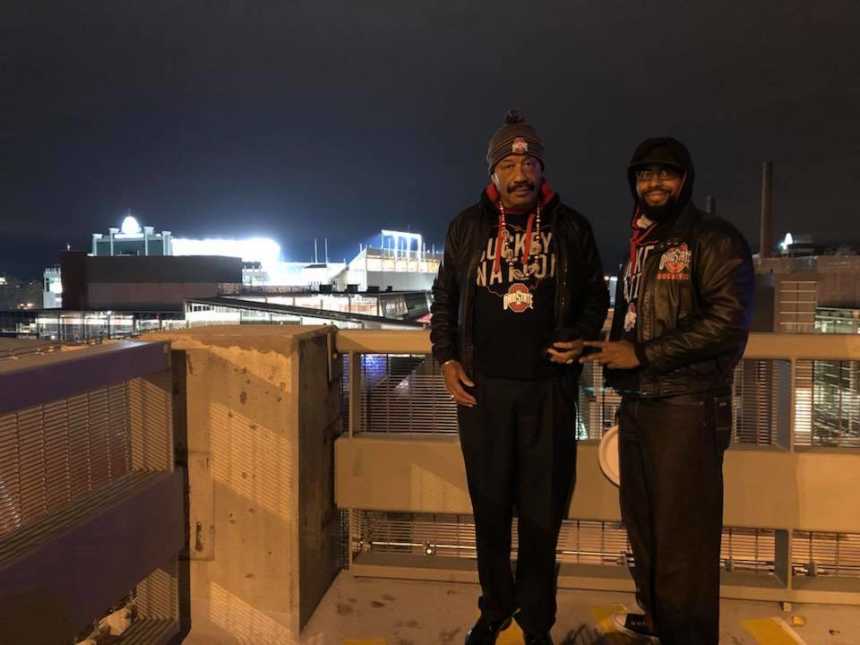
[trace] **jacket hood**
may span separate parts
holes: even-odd
[[[671,137],[659,137],[644,140],[636,149],[628,166],[627,173],[628,181],[634,201],[638,204],[639,198],[636,192],[636,186],[635,171],[644,166],[656,164],[670,165],[685,174],[685,181],[677,200],[675,210],[680,211],[690,202],[692,196],[695,178],[694,166],[689,151],[683,143]]]

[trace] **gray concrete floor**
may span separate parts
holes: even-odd
[[[342,571],[302,633],[301,645],[461,645],[468,627],[476,617],[477,585],[357,578]],[[777,603],[724,600],[721,605],[721,644],[740,645],[780,645],[800,642],[809,645],[860,645],[860,608],[842,606],[794,605],[792,613],[783,613]],[[555,642],[562,645],[615,645],[632,644],[637,641],[613,631],[608,617],[620,606],[635,607],[632,594],[561,590],[558,596],[558,621],[553,631]],[[799,641],[780,628],[772,619],[780,619],[790,624],[792,616],[801,616],[807,621],[804,627],[792,627]],[[518,629],[512,627],[499,638],[498,645],[515,645],[523,642]]]

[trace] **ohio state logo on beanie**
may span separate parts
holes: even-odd
[[[507,292],[503,297],[503,310],[510,310],[516,313],[521,313],[529,308],[533,308],[533,295],[525,284],[521,283],[512,283]]]
[[[527,123],[524,115],[518,110],[510,110],[506,115],[504,123],[492,136],[488,144],[486,159],[491,174],[496,164],[504,158],[512,154],[533,156],[544,166],[544,150],[543,141],[533,127]]]

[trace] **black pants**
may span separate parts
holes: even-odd
[[[558,379],[525,381],[480,377],[473,391],[478,405],[473,408],[458,407],[460,437],[475,520],[479,575],[482,591],[479,606],[484,616],[492,620],[506,618],[519,608],[518,621],[526,631],[537,633],[549,631],[556,618],[556,547],[561,523],[569,504],[575,479],[576,446],[575,433],[575,402]],[[511,532],[514,506],[518,517],[518,557],[515,580],[511,568]]]
[[[730,441],[731,405],[729,397],[702,395],[653,400],[623,398],[620,413],[620,437],[621,509],[635,559],[634,576],[639,604],[653,617],[662,645],[717,645],[719,622],[719,566],[723,505],[723,455]]]

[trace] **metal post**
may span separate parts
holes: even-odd
[[[349,352],[349,394],[348,407],[349,411],[348,436],[352,437],[361,430],[360,419],[361,375],[361,354],[354,352]]]
[[[794,452],[794,448],[796,428],[795,429],[796,419],[796,389],[797,385],[796,368],[796,359],[792,357],[790,360],[790,380],[789,403],[789,432],[787,448],[789,452]]]
[[[716,216],[716,201],[713,195],[707,195],[705,203],[705,210],[708,214],[712,216]]]
[[[769,161],[765,161],[762,166],[761,216],[760,219],[760,234],[759,257],[763,258],[772,256],[773,238],[773,203],[772,199],[773,177],[773,163]]]

